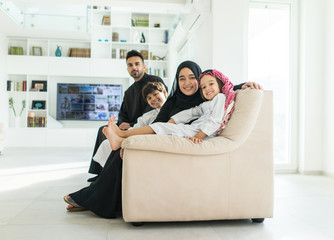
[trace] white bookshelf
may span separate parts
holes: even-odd
[[[90,38],[78,40],[73,39],[25,38],[12,36],[7,38],[8,42],[8,52],[6,63],[7,80],[16,81],[27,81],[26,92],[12,91],[6,91],[6,96],[14,98],[16,110],[20,109],[22,100],[26,100],[26,106],[20,118],[20,128],[16,128],[12,109],[8,110],[8,116],[9,136],[7,146],[91,146],[95,140],[97,128],[107,122],[96,121],[64,122],[55,120],[57,83],[108,83],[123,84],[123,93],[133,82],[126,69],[125,56],[127,51],[134,49],[138,51],[144,50],[148,53],[145,62],[148,73],[160,76],[168,84],[167,74],[168,62],[168,45],[165,41],[165,32],[168,31],[168,37],[171,37],[175,21],[176,15],[164,13],[158,14],[124,11],[115,11],[111,9],[95,9],[91,6],[88,10],[88,27]],[[32,111],[36,117],[45,117],[47,122],[46,127],[27,127],[27,117]],[[90,49],[90,57],[68,57],[69,48],[83,48]],[[47,82],[47,92],[36,92],[30,91],[33,80],[43,80]],[[148,27],[132,26],[131,18],[144,17],[148,19]],[[45,109],[33,109],[32,101],[45,101]],[[22,47],[22,55],[11,55],[11,47]],[[110,16],[111,25],[102,25],[103,16]],[[81,142],[74,143],[74,134],[78,134],[84,138]],[[61,56],[56,56],[55,52],[59,45],[61,49]],[[113,42],[113,33],[118,33],[118,40]],[[142,32],[145,37],[145,42],[140,42]],[[160,27],[153,27],[156,22],[160,22]],[[20,134],[20,142],[16,138],[16,134]],[[125,50],[124,56],[120,55],[121,50]],[[68,142],[61,140],[67,138]]]

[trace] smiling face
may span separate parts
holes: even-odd
[[[205,75],[201,78],[200,82],[201,92],[203,97],[207,100],[212,100],[217,94],[221,93],[221,88],[218,83],[216,77],[209,75]]]
[[[154,92],[147,94],[146,99],[149,105],[153,108],[158,108],[158,109],[162,107],[166,100],[167,94],[167,93],[164,89],[164,92],[158,91],[160,90],[155,90]]]
[[[190,96],[194,94],[195,94],[198,89],[197,79],[196,78],[193,72],[188,68],[183,68],[179,73],[179,81],[178,79],[179,88],[184,95]]]
[[[133,57],[128,58],[126,64],[127,62],[127,70],[132,77],[133,77],[135,81],[138,81],[143,77],[144,73],[145,68],[146,70],[146,66],[143,62],[141,58],[137,56],[133,56]]]

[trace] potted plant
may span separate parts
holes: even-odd
[[[10,107],[13,111],[15,118],[15,126],[18,127],[20,126],[20,118],[26,106],[26,100],[22,100],[22,107],[19,115],[18,116],[15,110],[14,101],[13,97],[10,97],[9,100],[9,109]]]

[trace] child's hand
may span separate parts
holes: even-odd
[[[174,118],[173,120],[172,118],[167,122],[170,123],[175,124]]]
[[[129,123],[124,122],[119,125],[119,129],[123,130],[127,130],[131,127]]]
[[[194,143],[197,144],[199,144],[203,142],[203,139],[202,139],[195,137],[185,137]]]

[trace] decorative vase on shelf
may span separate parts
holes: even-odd
[[[145,43],[146,41],[144,34],[143,32],[141,35],[141,38],[140,43]]]
[[[19,128],[20,126],[20,117],[19,116],[15,116],[15,128]]]
[[[57,45],[57,48],[55,52],[55,56],[57,57],[61,57],[62,52],[61,54],[62,47]]]

